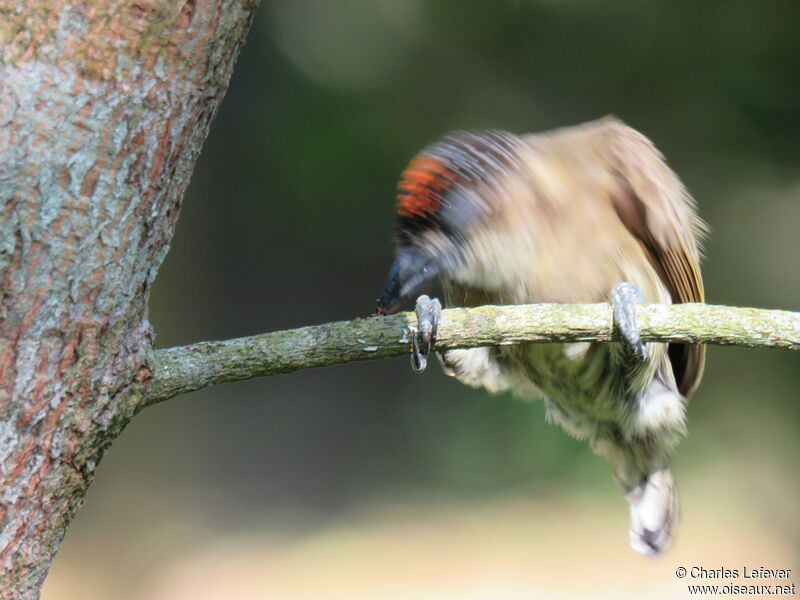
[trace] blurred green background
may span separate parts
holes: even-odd
[[[45,587],[44,599],[145,598],[462,598],[685,597],[685,590],[673,574],[677,564],[737,568],[743,565],[800,569],[800,440],[800,358],[787,352],[711,348],[705,380],[689,410],[690,434],[675,458],[685,514],[673,552],[655,563],[636,556],[627,546],[627,510],[601,459],[544,420],[543,406],[471,390],[443,376],[437,364],[421,377],[413,375],[406,359],[343,366],[213,388],[168,401],[139,414],[107,455]],[[264,0],[197,166],[172,246],[153,289],[150,314],[161,347],[370,315],[391,259],[395,181],[411,156],[450,129],[500,128],[524,134],[614,114],[652,138],[693,193],[711,229],[704,267],[709,302],[800,310],[800,3],[787,0],[600,2],[585,0],[452,1],[418,0]]]

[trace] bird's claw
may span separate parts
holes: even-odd
[[[637,362],[644,362],[648,356],[648,350],[646,345],[641,339],[637,319],[636,306],[644,301],[641,292],[634,284],[628,282],[621,282],[612,288],[611,297],[613,311],[614,325],[619,332],[629,353]]]
[[[427,368],[427,360],[431,349],[434,344],[441,315],[442,306],[439,300],[422,294],[417,300],[415,310],[417,318],[417,326],[409,325],[409,331],[412,343],[411,361],[413,370],[419,374]]]

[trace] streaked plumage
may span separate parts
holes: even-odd
[[[504,132],[456,133],[427,148],[411,162],[399,185],[397,253],[378,311],[390,312],[400,300],[437,275],[442,279],[448,306],[550,302],[606,302],[613,286],[624,281],[636,284],[646,302],[703,302],[703,288],[699,268],[699,240],[705,231],[692,199],[653,145],[643,136],[612,117],[537,135],[518,136]],[[588,440],[594,450],[607,459],[631,506],[631,542],[642,553],[656,554],[668,545],[678,508],[669,463],[673,448],[684,432],[685,400],[695,391],[703,372],[703,346],[648,344],[648,359],[634,368],[625,364],[621,344],[574,344],[534,344],[448,351],[441,357],[446,372],[466,384],[496,392],[508,390],[524,398],[545,397],[548,417],[576,437]]]

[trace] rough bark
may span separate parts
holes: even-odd
[[[234,61],[251,22],[258,0],[135,0],[19,0],[0,3],[0,324],[0,597],[35,598],[71,518],[80,504],[103,452],[140,406],[138,387],[151,374],[147,362],[153,336],[146,315],[147,294],[171,238],[185,188],[212,118],[228,84]]]
[[[154,351],[151,359],[152,375],[144,388],[141,400],[146,405],[212,385],[263,376],[287,373],[302,369],[387,358],[410,353],[409,325],[417,325],[413,312],[388,317],[329,323],[229,340],[197,343],[187,346]],[[513,306],[444,309],[436,338],[436,349],[465,348],[503,344],[592,341],[607,342],[619,339],[613,324],[611,307],[607,304],[570,305],[540,304]],[[693,304],[666,305],[652,304],[639,306],[637,314],[642,339],[646,341],[730,345],[790,350],[800,350],[800,313],[786,311]]]
[[[332,324],[155,352],[147,316],[147,293],[167,250],[190,174],[226,85],[259,0],[10,0],[0,6],[0,598],[35,599],[67,527],[84,496],[104,451],[137,411],[148,404],[212,384],[330,364],[408,353],[407,325],[414,322],[410,315]],[[439,337],[439,347],[463,347],[524,341],[614,340],[607,305],[568,307],[491,307],[446,311]],[[718,307],[650,307],[642,307],[643,336],[648,340],[732,343],[797,349],[799,343],[797,314]]]

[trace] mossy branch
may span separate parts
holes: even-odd
[[[143,402],[148,405],[184,393],[217,384],[292,372],[303,369],[393,357],[411,353],[407,327],[416,323],[415,313],[408,312],[391,316],[334,322],[222,341],[203,342],[181,347],[157,350],[151,355],[151,372],[144,389]],[[617,340],[610,304],[537,304],[444,309],[436,341],[436,349],[464,348],[525,342],[534,343],[591,341],[608,342]],[[800,350],[800,312],[694,304],[665,305],[651,304],[639,306],[637,313],[644,341],[728,345],[756,348]]]

